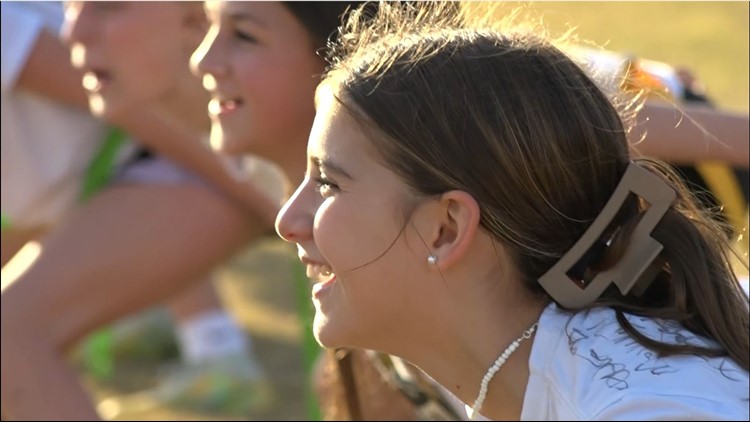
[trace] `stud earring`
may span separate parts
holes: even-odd
[[[437,256],[433,255],[429,255],[428,260],[427,258],[428,264],[432,265],[436,265],[437,261]]]

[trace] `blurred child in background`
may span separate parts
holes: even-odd
[[[3,415],[10,418],[65,414],[65,408],[92,417],[91,407],[79,388],[63,388],[47,408],[36,403],[40,390],[30,391],[30,384],[50,389],[75,377],[63,364],[62,353],[93,329],[175,296],[170,308],[178,321],[178,338],[185,366],[158,389],[159,399],[212,408],[230,406],[241,412],[268,400],[267,383],[245,333],[222,307],[208,273],[252,239],[267,232],[278,201],[265,196],[276,189],[272,170],[258,170],[254,176],[266,174],[269,190],[263,193],[252,185],[253,181],[209,150],[202,140],[207,133],[206,94],[188,69],[188,58],[205,31],[202,5],[193,3],[70,2],[67,17],[80,23],[69,31],[75,69],[69,67],[68,51],[55,38],[63,14],[58,3],[3,3],[3,96],[18,96],[18,108],[3,107],[3,112],[13,112],[16,134],[3,125],[3,150],[14,147],[17,153],[2,155],[17,167],[3,165],[3,182],[13,189],[3,189],[3,212],[8,206],[11,225],[34,235],[8,237],[18,246],[53,229],[47,237],[42,238],[40,255],[23,271],[3,271],[2,318]],[[103,125],[84,110],[88,105],[99,118],[126,128],[137,141],[173,158],[172,162],[141,149],[118,170],[113,184],[65,219],[57,218],[72,208],[82,184],[83,171],[104,134]],[[21,185],[18,181],[38,179],[33,172],[54,174],[48,188]],[[45,374],[44,383],[30,375],[16,376],[32,366],[60,368]],[[135,27],[148,38],[164,27],[160,42],[142,42],[129,31]],[[47,121],[43,107],[61,109],[65,122]],[[74,123],[69,115],[86,121],[91,128],[73,127],[71,136],[64,131]],[[83,141],[66,143],[77,131]],[[12,255],[4,236],[3,254]],[[228,393],[242,396],[241,400],[224,397]],[[22,195],[44,198],[35,202]],[[16,79],[20,89],[9,89]],[[68,171],[63,177],[52,173]],[[6,60],[5,53],[17,55]]]

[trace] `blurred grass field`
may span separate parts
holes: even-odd
[[[536,2],[529,5],[531,9],[540,12],[553,32],[563,32],[569,25],[576,26],[579,37],[615,51],[631,53],[641,57],[687,67],[693,71],[705,85],[709,94],[720,108],[748,112],[748,72],[749,4],[745,2]],[[258,420],[309,420],[304,401],[305,380],[302,359],[302,329],[299,323],[290,263],[294,256],[294,251],[278,239],[270,238],[251,246],[219,271],[219,283],[228,307],[254,339],[256,349],[277,390],[280,400],[277,406],[269,411],[248,417]],[[153,375],[156,366],[147,364],[120,370],[107,382],[98,382],[88,379],[87,384],[93,394],[103,397],[150,387],[158,378]],[[141,420],[227,420],[229,415],[198,413],[166,407],[128,414],[127,409],[120,419]]]
[[[748,96],[750,75],[749,71],[750,3],[746,2],[531,2],[528,7],[542,14],[545,23],[555,32],[563,31],[568,25],[576,27],[578,36],[614,51],[630,53],[640,57],[689,68],[702,80],[710,97],[714,99],[719,107],[744,112],[750,110]]]

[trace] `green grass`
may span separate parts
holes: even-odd
[[[547,26],[555,34],[559,34],[570,26],[576,26],[578,37],[614,51],[630,53],[644,58],[687,67],[705,84],[708,93],[720,107],[745,112],[749,110],[748,101],[749,59],[748,55],[749,21],[750,8],[748,2],[531,2],[529,8],[541,13]]]

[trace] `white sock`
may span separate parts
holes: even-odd
[[[179,325],[176,330],[183,361],[189,364],[200,364],[218,358],[242,354],[249,355],[251,348],[251,340],[237,323],[226,311],[216,310],[200,314]]]

